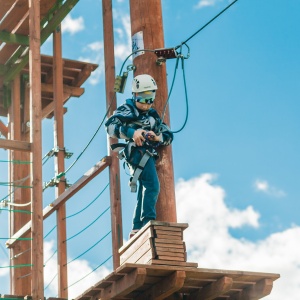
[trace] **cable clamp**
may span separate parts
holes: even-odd
[[[44,183],[43,188],[43,190],[47,189],[49,187],[55,187],[53,186],[57,187],[60,182],[64,182],[65,183],[65,187],[68,188],[73,184],[69,184],[66,179],[61,179],[65,174],[66,173],[62,172],[61,173],[57,175],[57,176],[53,178],[49,181]]]
[[[155,53],[157,57],[156,64],[158,65],[162,65],[167,59],[171,59],[179,57],[178,56],[178,54],[175,48],[162,48],[158,49],[155,49],[154,52]]]
[[[0,203],[0,208],[3,208],[8,207],[8,200],[2,200]]]
[[[46,156],[51,157],[55,155],[56,156],[59,151],[63,151],[65,155],[65,158],[68,159],[72,157],[73,153],[71,152],[67,152],[65,148],[62,148],[56,147],[54,148],[47,153]]]

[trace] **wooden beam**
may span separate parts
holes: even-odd
[[[64,120],[63,116],[64,112],[63,105],[64,105],[63,84],[63,69],[62,48],[61,25],[59,25],[53,33],[53,72],[50,73],[53,75],[53,83],[54,91],[53,95],[54,113],[54,145],[57,149],[64,149],[65,146],[64,141]],[[60,206],[57,210],[57,255],[58,279],[58,296],[62,298],[68,298],[68,289],[64,288],[68,286],[67,249],[67,236],[66,204]],[[59,174],[65,171],[65,152],[61,150],[54,157],[55,165],[55,174]],[[63,175],[55,188],[57,197],[64,193],[66,189],[65,177]]]
[[[74,97],[80,97],[84,92],[84,88],[80,88],[76,87],[75,88],[68,86],[64,85],[63,103],[66,103],[69,98],[73,96]],[[53,114],[54,110],[54,104],[55,103],[51,102],[42,110],[42,117],[43,119],[48,117],[49,115]],[[53,92],[53,88],[52,85],[46,84],[42,84],[42,91],[45,92]]]
[[[24,35],[14,34],[4,31],[0,31],[0,38],[1,42],[5,42],[7,44],[13,44],[24,45],[28,46],[29,44],[29,37]]]
[[[0,76],[3,76],[7,70],[8,69],[5,65],[1,64],[0,65]]]
[[[263,279],[259,281],[251,287],[244,290],[242,292],[239,299],[242,300],[253,300],[260,299],[270,294],[272,290],[273,285],[273,281],[274,280],[266,278],[268,279]]]
[[[106,100],[106,106],[109,111],[110,116],[117,107],[116,94],[114,93],[115,71],[114,46],[112,0],[103,0],[102,3],[103,25],[104,52],[105,64],[105,78]],[[115,269],[120,266],[120,258],[118,250],[123,244],[122,213],[121,205],[120,170],[118,158],[113,154],[110,148],[110,156],[112,156],[112,163],[109,169],[110,193],[111,215],[112,238],[113,260],[113,268]],[[110,145],[117,142],[117,139],[108,138],[108,144]]]
[[[156,284],[152,286],[150,290],[147,290],[136,298],[137,300],[150,299],[162,300],[171,295],[183,287],[185,280],[186,276],[186,272],[184,271],[176,271],[169,276],[168,276],[163,279]]]
[[[46,106],[43,108],[42,113],[42,117],[43,119],[46,118],[51,114],[53,114],[54,110],[54,102],[49,103],[47,106]],[[64,104],[70,97],[70,95],[69,94],[65,94],[64,97]]]
[[[205,286],[197,292],[191,293],[188,299],[189,300],[199,300],[203,299],[208,300],[214,299],[219,296],[221,296],[225,293],[229,291],[231,288],[233,283],[233,279],[229,277],[225,276],[214,282]]]
[[[8,128],[0,119],[0,132],[6,139],[8,135]]]
[[[105,169],[106,167],[110,165],[111,161],[111,157],[106,156],[99,162],[88,171],[73,185],[63,193],[53,202],[49,205],[43,210],[43,219],[45,219],[49,216],[69,199],[74,195],[89,182]],[[6,247],[12,247],[16,240],[29,232],[31,228],[31,222],[29,222],[24,226],[9,239],[6,243]]]
[[[131,292],[142,286],[144,284],[146,277],[146,269],[144,268],[137,268],[137,269],[127,274],[122,278],[118,280],[110,285],[106,287],[100,292],[101,294],[100,299],[103,300],[107,300],[121,297],[127,295]]]
[[[77,78],[76,79],[74,83],[73,81],[74,86],[81,86],[84,82],[90,75],[93,70],[94,69],[92,65],[86,65],[83,70],[79,73]]]
[[[32,144],[27,142],[14,140],[10,140],[0,139],[0,148],[12,150],[26,151],[29,152],[32,150]]]
[[[58,10],[54,16],[48,23],[46,27],[44,27],[40,33],[41,44],[43,44],[52,33],[55,29],[78,2],[80,0],[66,0],[59,10]],[[25,67],[29,60],[29,55],[26,55],[19,63],[15,64],[15,66],[10,69],[9,69],[5,75],[5,83],[7,83],[11,81],[16,75],[20,73],[21,70]]]
[[[80,97],[84,92],[84,88],[68,86],[69,85],[63,85],[63,90],[65,94],[69,94],[71,96],[76,97]],[[53,86],[52,84],[48,84],[42,83],[41,87],[42,91],[42,92],[46,92],[53,93]]]
[[[30,111],[30,118],[31,122],[30,133],[30,142],[32,143],[31,162],[32,187],[31,200],[31,224],[31,265],[31,295],[33,299],[44,299],[44,269],[43,265],[44,261],[43,242],[43,210],[42,206],[43,200],[42,171],[42,146],[41,101],[41,60],[40,49],[41,45],[40,26],[40,0],[28,0],[29,10],[29,79]]]

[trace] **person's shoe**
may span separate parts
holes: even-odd
[[[129,237],[129,239],[133,237],[139,230],[140,229],[134,229],[130,232]]]

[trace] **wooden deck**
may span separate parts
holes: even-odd
[[[168,299],[205,300],[212,299],[249,300],[260,299],[270,294],[273,286],[273,282],[280,277],[279,274],[239,271],[209,269],[201,268],[138,264],[125,264],[76,298],[76,300],[105,299],[123,299],[148,300]]]
[[[165,299],[172,300],[178,299],[193,300],[223,299],[238,300],[253,300],[262,298],[272,293],[273,281],[279,278],[279,274],[224,270],[197,268],[198,264],[186,261],[186,251],[183,239],[183,232],[189,225],[183,224],[152,221],[145,226],[119,250],[121,266],[115,271],[83,293],[75,300],[108,299],[116,299],[153,300]]]

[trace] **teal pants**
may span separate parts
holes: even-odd
[[[156,220],[156,204],[157,200],[160,190],[160,185],[155,165],[155,158],[150,157],[145,166],[142,172],[138,181],[139,183],[137,198],[137,201],[133,217],[133,229],[139,229],[143,227],[147,223],[151,220]]]

